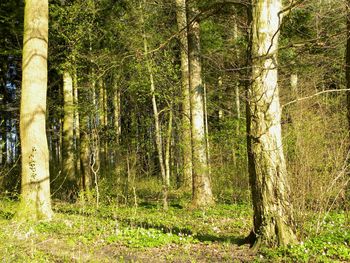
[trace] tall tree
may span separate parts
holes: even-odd
[[[202,83],[201,68],[200,45],[200,27],[197,15],[199,12],[195,6],[188,6],[188,13],[189,17],[188,21],[192,21],[189,26],[188,37],[189,70],[189,77],[191,103],[192,143],[193,173],[193,192],[192,205],[195,207],[202,207],[213,204],[214,202],[209,175],[209,169],[207,156],[205,124],[204,117],[204,88]]]
[[[63,122],[62,148],[63,149],[62,160],[62,167],[67,193],[66,198],[70,199],[74,199],[77,194],[77,179],[75,175],[75,169],[74,146],[74,100],[73,81],[71,73],[67,69],[63,75],[63,95],[64,103],[63,107],[64,111]]]
[[[191,189],[192,183],[192,153],[191,130],[191,123],[190,100],[189,73],[188,48],[187,29],[186,0],[176,0],[176,10],[178,30],[180,31],[179,38],[180,43],[181,61],[181,67],[182,99],[182,138],[181,142],[182,144],[183,166],[183,185],[185,189]]]
[[[22,60],[22,90],[20,112],[20,132],[22,156],[22,177],[21,210],[18,215],[26,218],[30,217],[35,220],[42,219],[51,219],[53,213],[51,208],[50,189],[49,160],[49,156],[45,125],[46,113],[46,102],[47,80],[48,73],[47,68],[48,42],[48,0],[27,0],[25,6],[24,31],[23,57]]]
[[[254,0],[252,7],[252,82],[248,94],[248,122],[247,126],[248,142],[248,156],[250,180],[254,213],[254,228],[251,234],[257,248],[262,242],[268,245],[286,245],[297,241],[293,229],[292,209],[289,199],[289,186],[287,182],[287,173],[282,144],[281,125],[281,111],[279,99],[277,68],[277,60],[278,42],[281,20],[282,0]]]

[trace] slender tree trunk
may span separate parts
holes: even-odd
[[[224,98],[222,97],[223,91],[223,81],[221,75],[218,79],[218,83],[219,103],[218,118],[220,123],[222,121],[224,116],[223,107],[222,99]]]
[[[155,128],[156,144],[161,173],[162,178],[163,198],[163,207],[165,210],[168,209],[168,190],[166,180],[166,174],[164,162],[163,151],[163,142],[159,118],[159,114],[157,104],[155,92],[155,88],[154,77],[152,69],[151,62],[148,55],[148,43],[147,38],[145,32],[143,33],[144,51],[145,52],[146,64],[149,75],[150,81],[150,90],[152,98],[153,113],[154,115]],[[143,10],[141,10],[141,18],[142,26],[144,27],[144,23]],[[143,27],[143,31],[146,31],[145,30]]]
[[[82,184],[83,190],[89,192],[87,191],[91,190],[92,184],[92,177],[90,165],[90,145],[89,141],[90,137],[89,129],[88,125],[89,121],[89,116],[87,112],[83,112],[79,114],[80,120],[80,130],[79,128],[80,136],[80,165]]]
[[[96,78],[95,70],[93,68],[91,71],[91,92],[93,108],[92,112],[90,114],[90,118],[91,136],[90,140],[91,152],[90,164],[91,172],[94,173],[100,169],[101,162],[100,149],[100,137],[98,124],[99,118],[98,113],[99,111],[97,94],[96,89],[96,82],[95,78]]]
[[[63,175],[65,179],[65,185],[67,192],[66,198],[70,200],[74,200],[77,196],[77,179],[75,175],[75,169],[74,146],[74,101],[73,80],[71,74],[66,70],[63,75],[63,90],[64,106],[63,129],[62,146],[63,152],[62,167]]]
[[[109,155],[107,130],[108,128],[108,108],[107,89],[106,85],[104,85],[103,94],[103,102],[104,120],[104,138],[103,142],[104,154],[104,164],[107,168],[108,170],[108,165],[109,165],[111,160],[108,157]]]
[[[205,120],[204,115],[204,88],[202,84],[201,72],[200,49],[200,29],[198,20],[194,20],[189,27],[188,36],[189,58],[189,63],[191,106],[192,139],[193,176],[193,191],[192,206],[197,207],[203,207],[214,204],[214,201],[210,183],[206,144]],[[193,7],[191,9],[192,16],[196,15],[199,11]]]
[[[114,83],[113,105],[113,123],[115,135],[114,143],[113,158],[113,164],[117,175],[120,175],[123,165],[121,161],[120,163],[119,157],[121,156],[120,152],[120,148],[121,126],[121,97],[120,89],[118,86],[118,79],[119,79],[116,74],[113,81]]]
[[[7,137],[6,120],[6,116],[4,116],[4,117],[1,121],[1,164],[4,165],[6,164],[6,160],[7,144]]]
[[[105,166],[105,156],[106,154],[104,145],[105,139],[105,127],[106,129],[105,118],[104,99],[104,93],[105,87],[104,80],[101,79],[98,83],[98,93],[99,91],[98,98],[98,104],[99,124],[99,138],[100,146],[99,144],[100,154],[100,158],[101,166]]]
[[[191,189],[192,183],[192,153],[191,130],[191,115],[189,77],[188,45],[187,32],[188,32],[187,28],[186,5],[186,0],[176,0],[176,9],[178,30],[181,31],[179,35],[181,56],[181,66],[182,98],[182,141],[181,141],[183,157],[183,185],[185,189]]]
[[[165,180],[166,186],[169,190],[170,184],[171,166],[170,160],[171,150],[172,132],[173,114],[172,109],[170,109],[169,114],[168,129],[167,134],[167,138],[165,156],[165,160],[166,178]]]
[[[74,99],[74,126],[75,144],[75,169],[77,176],[80,179],[76,181],[80,182],[79,183],[79,188],[83,189],[81,182],[81,174],[80,167],[81,169],[80,158],[80,126],[79,107],[78,86],[78,79],[76,69],[74,71],[73,81]]]
[[[289,186],[287,182],[287,173],[282,144],[281,124],[280,120],[281,116],[277,80],[277,56],[279,31],[282,18],[280,14],[282,4],[282,0],[254,0],[252,9],[252,83],[248,95],[248,154],[250,181],[252,192],[252,197],[254,212],[254,228],[252,232],[254,236],[256,249],[262,242],[270,246],[293,244],[296,240],[293,228],[292,206],[289,201]]]
[[[121,105],[120,90],[117,84],[117,79],[114,79],[114,91],[113,104],[114,108],[113,112],[114,116],[113,115],[114,123],[114,130],[116,134],[116,138],[115,141],[116,145],[119,145],[121,132]]]
[[[208,167],[208,171],[210,177],[211,175],[211,165],[210,161],[211,157],[210,152],[209,132],[208,114],[207,107],[207,88],[206,84],[203,85],[204,93],[204,111],[205,129],[206,149],[207,159]]]
[[[31,218],[35,220],[44,219],[51,219],[53,215],[51,207],[49,164],[49,156],[46,132],[46,103],[47,81],[48,72],[47,67],[48,43],[48,0],[27,0],[25,6],[23,54],[22,63],[22,88],[20,112],[20,129],[22,161],[22,180],[21,207],[18,216],[28,219]]]
[[[240,98],[239,85],[237,82],[235,85],[235,98],[236,114],[238,122],[239,124],[239,121],[241,117],[240,102]],[[236,126],[240,127],[238,125]]]

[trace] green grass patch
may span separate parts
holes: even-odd
[[[146,258],[152,258],[156,253],[159,261],[173,260],[193,262],[209,262],[213,260],[231,262],[243,260],[247,261],[290,262],[343,262],[350,261],[350,235],[349,230],[346,226],[346,215],[342,212],[334,212],[324,217],[316,235],[315,228],[319,219],[316,214],[310,214],[309,224],[304,224],[309,231],[302,231],[307,235],[301,244],[285,248],[271,249],[264,248],[256,255],[251,255],[248,246],[239,246],[240,242],[249,232],[252,226],[252,211],[249,205],[243,204],[219,204],[214,207],[203,210],[189,210],[182,205],[174,203],[168,211],[164,211],[157,203],[143,202],[138,207],[118,206],[104,206],[97,208],[77,203],[78,204],[54,203],[55,217],[51,222],[16,222],[13,215],[16,210],[16,203],[8,200],[2,200],[0,208],[0,219],[0,254],[4,262],[97,262],[119,262],[128,261],[141,262]]]

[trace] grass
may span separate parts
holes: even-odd
[[[178,262],[304,262],[312,261],[321,262],[350,261],[350,230],[345,228],[345,214],[341,212],[334,212],[325,217],[320,233],[316,235],[309,234],[303,243],[292,247],[273,249],[264,248],[254,256],[247,245],[240,246],[241,241],[250,232],[252,213],[249,205],[241,204],[221,204],[206,210],[188,210],[179,203],[172,206],[165,212],[155,203],[141,203],[137,208],[125,206],[103,206],[98,209],[88,205],[59,203],[54,203],[55,217],[51,222],[17,222],[12,218],[18,203],[8,200],[0,200],[0,254],[3,262]],[[311,226],[317,218],[310,215]]]

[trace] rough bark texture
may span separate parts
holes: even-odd
[[[27,0],[25,6],[24,31],[24,39],[22,65],[22,88],[20,112],[20,132],[22,156],[22,180],[21,207],[19,213],[19,217],[31,218],[35,220],[42,219],[51,219],[53,213],[51,208],[50,191],[49,156],[46,132],[46,99],[47,85],[48,25],[48,0]]]
[[[204,89],[202,84],[200,54],[200,31],[199,22],[196,20],[190,24],[188,34],[189,56],[190,91],[191,101],[192,145],[193,171],[193,192],[192,205],[195,207],[205,207],[214,203],[209,176],[209,170],[207,157],[204,114]],[[193,6],[191,9],[193,15],[199,12]]]
[[[183,187],[186,189],[191,189],[192,183],[192,153],[191,130],[191,123],[190,100],[189,73],[188,48],[187,32],[186,1],[184,0],[176,0],[176,10],[178,30],[181,31],[179,35],[181,56],[181,66],[182,98],[182,144],[183,166]]]
[[[75,169],[74,146],[74,100],[73,93],[74,95],[73,86],[73,82],[71,74],[66,70],[63,75],[63,94],[64,102],[63,133],[62,142],[63,144],[62,167],[65,184],[64,183],[67,192],[67,196],[66,196],[69,200],[74,199],[77,195],[77,179],[75,175]]]
[[[280,120],[281,116],[277,80],[277,56],[279,29],[281,21],[279,14],[281,7],[281,0],[254,0],[253,4],[252,37],[252,84],[248,94],[248,151],[250,182],[252,190],[252,196],[254,212],[254,226],[253,233],[257,246],[262,242],[270,246],[294,243],[296,239],[293,229],[292,207],[289,201],[289,187],[287,181],[287,171],[283,152]]]

